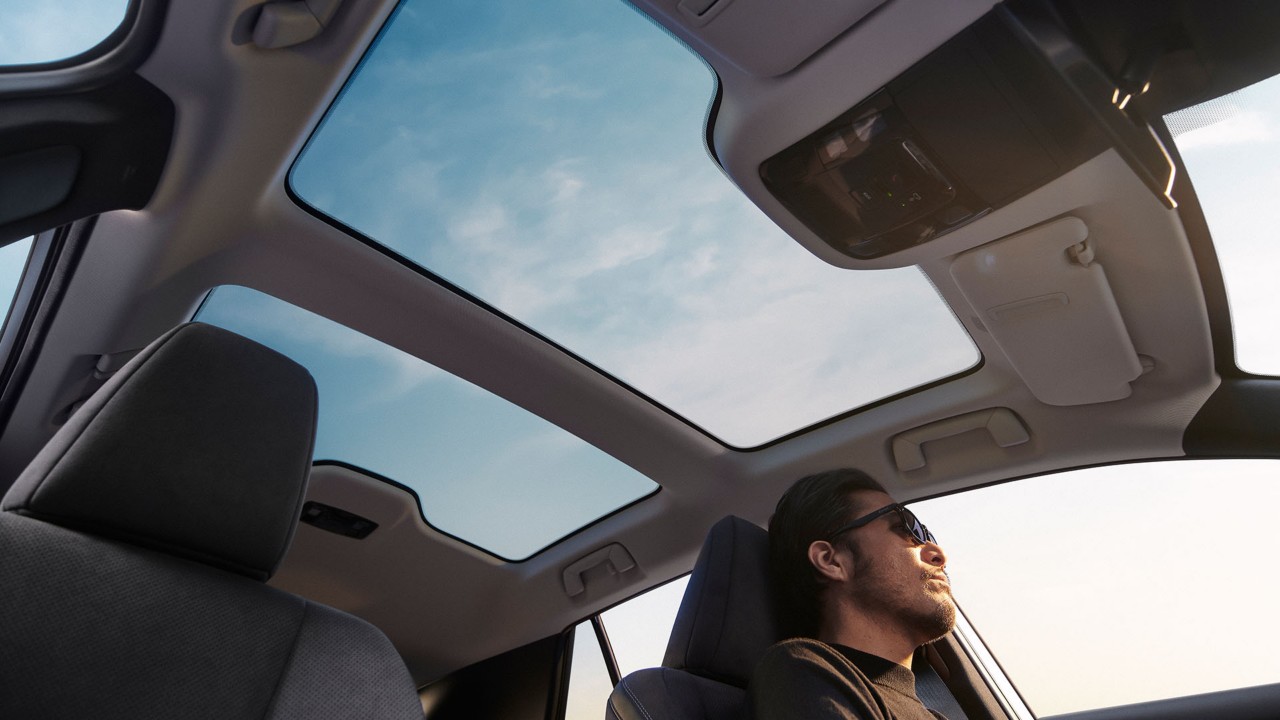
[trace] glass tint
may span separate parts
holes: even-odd
[[[1280,333],[1275,332],[1276,317],[1280,312],[1274,282],[1280,263],[1280,248],[1274,240],[1275,230],[1269,211],[1280,192],[1280,168],[1274,160],[1280,156],[1280,77],[1274,77],[1244,89],[1165,117],[1208,223],[1228,295],[1238,368],[1255,374],[1280,375]]]
[[[4,0],[2,18],[0,22],[0,65],[23,65],[61,61],[88,51],[106,39],[123,21],[130,0]]]
[[[253,290],[231,286],[216,289],[201,309],[196,319],[232,330],[278,350],[308,368],[316,380],[321,397],[315,458],[346,462],[395,480],[418,493],[425,519],[438,529],[506,559],[521,560],[597,519],[658,489],[654,482],[591,445],[511,403],[416,358],[324,318]]]
[[[857,272],[841,270],[816,259],[773,224],[717,168],[704,147],[706,111],[717,80],[702,61],[625,3],[608,0],[562,0],[534,3],[405,2],[296,164],[291,185],[303,201],[474,294],[733,446],[756,446],[849,410],[967,369],[979,361],[977,349],[922,273],[914,268]]]

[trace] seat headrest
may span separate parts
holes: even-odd
[[[769,580],[768,535],[766,531],[742,518],[728,516],[716,523],[709,532],[696,562],[675,621],[663,665],[745,688],[756,664],[768,648],[781,638]]]
[[[312,456],[317,412],[317,389],[308,371],[279,352],[211,325],[193,323],[177,327],[152,343],[110,379],[62,427],[25,470],[0,503],[0,508],[81,531],[138,544],[266,581],[279,564],[291,540],[304,496]]]

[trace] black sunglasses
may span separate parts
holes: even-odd
[[[834,540],[836,536],[853,529],[862,527],[891,512],[897,512],[904,526],[919,544],[930,543],[936,544],[936,540],[931,532],[927,528],[909,509],[898,503],[894,503],[876,510],[871,513],[856,519],[841,527],[832,534],[829,539]]]

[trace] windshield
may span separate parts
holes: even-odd
[[[1280,77],[1273,77],[1241,90],[1166,116],[1165,121],[1175,141],[1209,227],[1228,295],[1237,367],[1250,373],[1280,375],[1280,336],[1274,329],[1276,308],[1275,277],[1280,255],[1270,217],[1264,211],[1280,193],[1280,171],[1273,159],[1280,156]]]

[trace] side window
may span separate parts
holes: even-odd
[[[565,720],[600,720],[604,718],[607,699],[613,687],[603,651],[590,620],[579,623],[574,629],[573,652]]]
[[[615,655],[621,676],[644,668],[661,666],[670,633],[688,580],[685,576],[633,598],[602,613],[602,619]]]
[[[1279,625],[1273,621],[1280,580],[1273,567],[1271,537],[1280,506],[1280,460],[1183,460],[1093,468],[1028,479],[914,504],[913,509],[930,525],[946,553],[958,604],[1028,705],[1039,717],[1272,683],[1280,678]]]
[[[667,642],[687,581],[685,576],[630,599],[600,615],[621,677],[637,670],[661,665]],[[598,720],[604,716],[608,697],[613,687],[606,663],[607,649],[600,645],[590,619],[574,627],[574,642],[565,720]]]
[[[6,245],[0,248],[0,303],[3,303],[5,316],[8,312],[23,274],[32,245],[33,238],[28,237]]]

